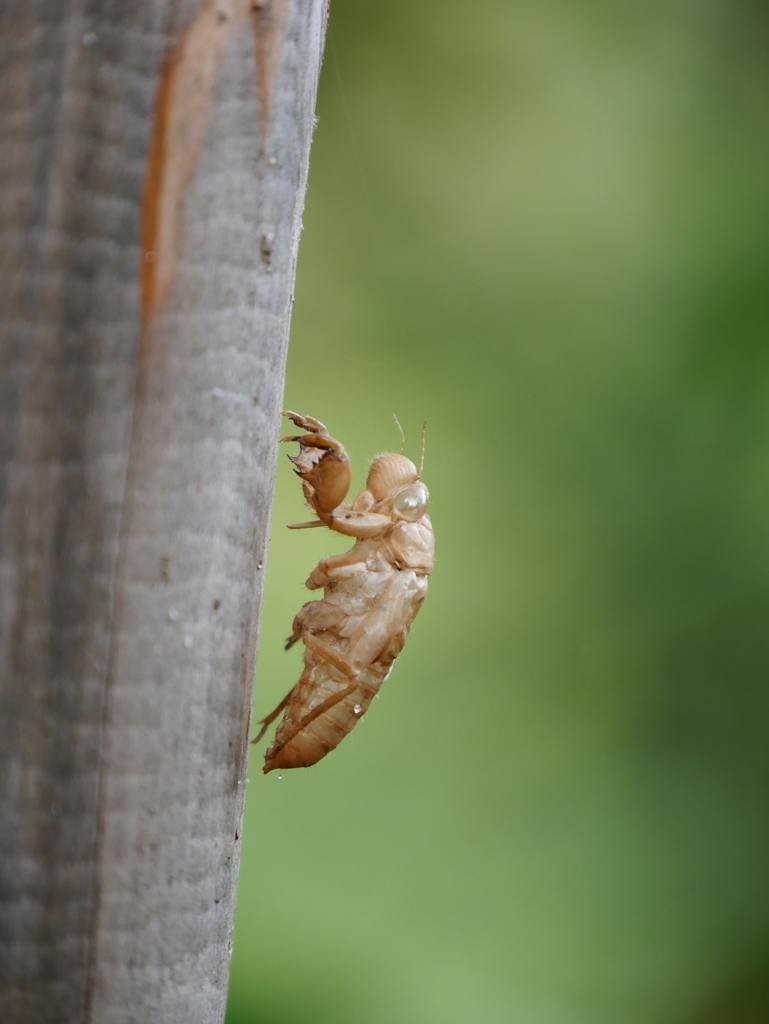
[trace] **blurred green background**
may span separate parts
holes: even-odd
[[[285,406],[322,418],[352,455],[357,491],[373,454],[399,446],[393,410],[407,431],[407,453],[418,457],[421,420],[428,418],[426,470],[439,555],[427,600],[395,670],[363,722],[336,752],[311,770],[261,776],[263,745],[252,756],[228,1024],[756,1024],[769,1021],[769,834],[766,799],[769,749],[769,10],[747,0],[377,1],[333,0],[300,258]],[[301,652],[281,649],[294,614],[308,596],[302,584],[317,559],[347,545],[324,530],[292,535],[283,525],[304,518],[299,486],[281,457],[255,699],[258,717],[272,708],[299,676]]]

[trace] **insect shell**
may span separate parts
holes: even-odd
[[[262,728],[253,742],[257,742],[282,711],[283,717],[265,757],[264,771],[312,766],[338,745],[363,716],[399,654],[427,591],[427,579],[434,565],[434,534],[427,512],[429,493],[421,479],[425,445],[419,469],[401,453],[387,453],[376,457],[370,468],[365,489],[350,504],[345,499],[351,483],[350,460],[342,445],[330,436],[326,426],[312,417],[286,412],[282,413],[306,433],[281,439],[300,443],[299,454],[290,458],[302,483],[305,500],[318,519],[290,526],[291,530],[324,526],[356,540],[348,552],[321,560],[305,583],[310,590],[323,589],[323,598],[304,605],[295,618],[286,650],[300,640],[305,644],[304,669],[299,680],[275,710],[261,721]]]

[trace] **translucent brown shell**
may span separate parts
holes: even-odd
[[[324,424],[312,417],[287,411],[284,415],[306,432],[283,439],[300,444],[300,453],[291,459],[301,479],[306,503],[318,520],[291,525],[294,530],[322,525],[356,541],[348,551],[322,559],[305,582],[309,590],[324,590],[322,599],[307,602],[296,615],[287,648],[300,641],[304,644],[304,667],[298,682],[274,710],[262,720],[257,742],[271,722],[283,713],[275,737],[265,756],[264,771],[311,766],[337,746],[362,717],[402,649],[414,619],[423,602],[435,557],[433,529],[427,511],[429,493],[421,478],[425,443],[419,469],[401,453],[385,453],[372,461],[366,487],[351,503],[345,500],[351,477],[349,457],[340,442],[331,437]]]

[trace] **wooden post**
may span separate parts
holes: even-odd
[[[3,1024],[141,1022],[191,1024],[223,1020],[229,970],[258,618],[265,562],[295,267],[327,0],[8,0],[0,10],[0,600],[0,1014]]]

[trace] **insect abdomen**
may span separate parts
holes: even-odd
[[[335,696],[349,687],[349,681],[331,666],[307,665],[289,701],[272,745],[266,752],[264,772],[279,769],[311,766],[336,747],[354,727],[368,708],[387,671],[375,672],[373,666],[363,674],[365,689],[358,686],[339,700],[322,710],[322,706],[330,703]]]

